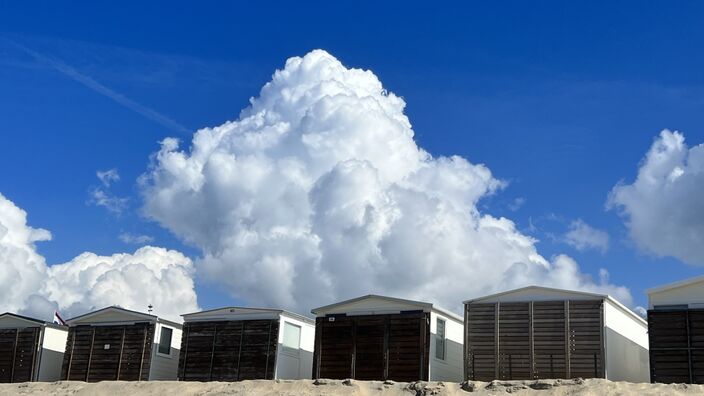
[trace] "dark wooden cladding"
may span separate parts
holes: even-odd
[[[40,332],[40,328],[36,327],[28,328],[0,329],[0,383],[7,383],[28,382],[33,380],[37,369],[36,354],[38,347]]]
[[[151,323],[138,323],[130,325],[98,326],[83,325],[70,327],[68,333],[67,344],[62,367],[61,380],[70,380],[92,382],[112,380],[130,381],[149,380],[151,356],[155,325]]]
[[[363,380],[386,380],[405,381],[428,380],[430,337],[429,313],[420,312],[395,314],[354,316],[341,316],[316,318],[316,336],[313,369],[315,378],[344,379],[349,378]]]
[[[651,382],[668,383],[687,383],[704,384],[704,310],[698,309],[691,309],[687,310],[648,310],[648,319],[650,350],[650,368]]]
[[[201,322],[188,322],[184,325],[178,375],[180,381],[234,381],[252,379],[273,379],[275,373],[279,326],[279,320],[272,320],[213,321]]]
[[[465,306],[466,324],[465,339],[466,378],[472,380],[490,381],[496,379],[509,380],[563,378],[603,378],[605,374],[603,359],[603,300],[591,301],[554,301],[469,304]]]

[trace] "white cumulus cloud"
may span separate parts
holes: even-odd
[[[571,222],[568,230],[564,237],[564,241],[578,250],[582,251],[590,249],[595,249],[605,254],[609,247],[609,236],[607,232],[595,228],[586,223],[582,219],[578,219]]]
[[[180,150],[177,139],[165,138],[148,171],[141,179],[145,213],[188,243],[200,248],[203,256],[195,262],[199,273],[250,304],[288,307],[302,311],[340,299],[371,292],[436,301],[456,309],[463,299],[515,286],[542,284],[610,293],[630,304],[629,290],[609,284],[605,277],[596,282],[580,272],[576,262],[562,255],[549,262],[537,252],[534,239],[519,232],[511,220],[480,213],[476,202],[505,186],[487,167],[456,156],[435,158],[418,146],[401,97],[386,91],[372,71],[345,68],[335,57],[318,49],[302,57],[291,57],[236,120],[196,132],[188,150]]]
[[[146,311],[146,306],[151,303],[155,306],[155,313],[173,320],[179,320],[179,314],[197,309],[197,301],[192,278],[193,262],[179,252],[156,247],[146,246],[131,254],[125,253],[108,256],[100,256],[86,252],[63,264],[48,266],[44,257],[37,252],[35,242],[48,240],[52,237],[48,231],[31,227],[27,223],[27,214],[0,193],[0,312],[11,311],[50,320],[53,309],[58,309],[67,317],[75,316],[91,310],[111,305],[117,305],[140,311]]]
[[[606,207],[617,209],[623,218],[632,238],[641,249],[659,256],[670,256],[692,265],[704,265],[704,144],[688,147],[682,133],[663,130],[654,142],[640,165],[636,179],[632,184],[620,183],[612,189]]]

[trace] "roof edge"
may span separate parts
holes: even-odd
[[[317,315],[319,311],[328,310],[335,307],[367,299],[374,298],[378,298],[386,300],[395,302],[421,306],[428,309],[432,309],[433,304],[426,302],[399,298],[374,294],[368,294],[354,298],[341,301],[312,309],[310,312]]]
[[[682,280],[673,282],[647,289],[645,291],[648,295],[668,290],[686,286],[704,281],[704,275],[700,275]]]

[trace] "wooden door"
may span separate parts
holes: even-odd
[[[569,301],[569,318],[570,374],[571,378],[604,378],[604,372],[602,318],[603,301]]]
[[[567,378],[567,355],[566,350],[567,342],[565,302],[562,301],[533,302],[534,372],[534,378],[539,379]]]
[[[36,353],[38,346],[39,332],[39,328],[33,327],[28,328],[8,329],[0,330],[0,383],[25,382],[32,381],[34,377],[36,366]]]
[[[354,378],[361,380],[380,380],[385,378],[385,341],[387,317],[384,315],[375,315],[355,318],[354,338]]]
[[[428,380],[429,352],[429,313],[415,313],[411,314],[389,315],[388,354],[388,372],[387,379],[404,382],[423,380]]]
[[[466,307],[467,313],[466,333],[467,335],[466,343],[467,357],[467,375],[469,380],[486,381],[490,381],[496,379],[496,305],[492,303],[490,304],[470,304]]]
[[[317,319],[317,333],[319,333],[317,349],[316,369],[317,373],[317,378],[340,379],[353,378],[353,350],[354,346],[353,333],[354,321],[352,317],[326,317]]]
[[[498,354],[499,360],[498,364],[499,374],[498,378],[504,380],[523,380],[532,379],[533,376],[531,364],[530,331],[531,324],[530,319],[530,303],[501,303],[499,306],[499,350]]]

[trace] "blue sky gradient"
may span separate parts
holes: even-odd
[[[702,273],[703,268],[642,252],[632,242],[617,210],[606,210],[607,195],[619,181],[633,182],[641,160],[662,129],[681,130],[690,146],[704,142],[704,2],[679,2],[674,6],[653,2],[513,2],[473,4],[342,3],[314,2],[306,6],[289,2],[255,3],[216,2],[195,6],[190,2],[120,3],[84,2],[0,2],[0,169],[0,192],[28,212],[30,225],[51,230],[54,240],[37,245],[49,263],[63,263],[86,250],[107,255],[136,248],[118,239],[120,233],[150,235],[156,246],[172,247],[195,259],[200,253],[142,215],[138,180],[163,137],[176,136],[189,143],[193,130],[232,121],[286,59],[321,47],[349,66],[373,70],[387,89],[404,98],[418,145],[434,155],[459,155],[474,163],[485,163],[496,177],[509,183],[505,189],[479,203],[482,211],[512,219],[524,233],[539,239],[538,250],[546,258],[563,252],[577,259],[583,271],[598,277],[598,268],[608,268],[612,283],[629,287],[637,305],[647,305],[644,289]],[[571,222],[578,218],[611,236],[608,251],[578,250],[561,240]],[[95,171],[117,168],[122,179],[109,187],[113,195],[128,198],[126,209],[119,217],[91,203],[90,192],[101,185]],[[239,302],[197,280],[199,303],[205,308]]]

